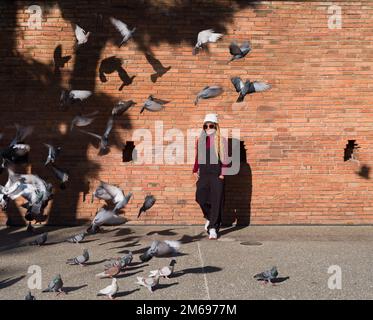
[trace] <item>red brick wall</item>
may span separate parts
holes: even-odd
[[[131,223],[163,224],[202,223],[202,214],[194,200],[195,183],[191,173],[192,165],[138,165],[122,162],[122,143],[131,139],[134,129],[149,128],[154,134],[154,120],[164,121],[164,130],[175,128],[185,131],[189,128],[199,128],[206,112],[218,112],[223,128],[239,128],[246,148],[247,164],[243,164],[239,176],[227,178],[225,222],[264,224],[369,224],[373,222],[373,188],[371,180],[358,175],[363,166],[372,167],[373,125],[373,36],[373,2],[349,1],[336,3],[342,8],[342,29],[328,29],[328,3],[274,1],[251,3],[247,1],[166,1],[162,4],[148,1],[113,1],[94,3],[86,1],[60,1],[54,6],[40,2],[43,12],[42,30],[32,30],[27,27],[29,14],[25,12],[30,2],[24,1],[0,6],[0,75],[1,126],[4,137],[0,142],[3,147],[12,137],[14,130],[9,126],[16,121],[23,124],[34,125],[36,129],[31,140],[30,166],[19,167],[18,171],[29,171],[55,183],[53,176],[43,165],[47,153],[42,142],[54,143],[65,148],[57,165],[69,170],[72,180],[65,191],[56,190],[55,199],[48,208],[51,223],[73,223],[92,218],[103,202],[90,200],[99,179],[119,185],[127,192],[131,190],[135,194],[124,213]],[[93,89],[95,94],[84,106],[84,112],[100,110],[100,116],[88,130],[102,132],[112,107],[116,101],[134,99],[138,104],[116,122],[111,139],[111,153],[100,158],[91,138],[64,130],[80,108],[73,106],[66,111],[58,110],[60,90],[70,85],[76,89]],[[130,76],[136,75],[132,84],[118,92],[121,82],[116,73],[108,74],[106,83],[99,82],[98,71],[100,60],[114,55],[124,60],[123,66]],[[237,95],[229,80],[233,76],[266,81],[273,85],[272,91],[247,96],[244,103],[234,104]],[[191,53],[198,31],[212,27],[225,35],[218,43],[209,45],[210,50],[193,57]],[[134,39],[120,49],[113,43],[119,36],[107,20],[112,14],[138,29]],[[244,59],[227,64],[229,57],[228,47],[231,40],[250,40],[254,50]],[[147,48],[165,65],[173,67],[155,83],[149,79],[153,71],[144,54]],[[162,112],[139,114],[140,107],[149,94],[171,101]],[[196,107],[193,103],[196,93],[206,85],[222,85],[226,91],[220,97],[203,101]],[[93,33],[86,47],[75,53],[72,23],[78,23]],[[64,54],[73,56],[59,76],[53,72],[53,51],[60,43]],[[138,222],[136,215],[147,192],[157,197],[157,204]],[[360,147],[358,155],[359,162],[344,161],[344,148],[349,140],[356,140]],[[12,220],[18,222],[22,220],[13,206]],[[7,177],[3,172],[0,183],[5,183]],[[0,220],[5,223],[5,213],[0,213]]]

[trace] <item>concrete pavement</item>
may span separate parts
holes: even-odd
[[[106,299],[95,294],[110,283],[111,279],[95,279],[95,274],[101,272],[107,259],[122,255],[130,249],[134,254],[132,266],[118,277],[119,291],[117,299],[312,299],[373,299],[373,278],[372,273],[373,251],[373,226],[344,226],[338,227],[320,226],[254,226],[223,229],[219,241],[208,241],[202,226],[139,226],[126,225],[119,227],[104,227],[104,232],[87,237],[84,243],[79,244],[61,243],[60,241],[87,228],[84,227],[57,228],[42,226],[37,229],[38,233],[47,230],[49,235],[47,244],[41,247],[20,246],[34,237],[26,233],[25,228],[0,228],[0,299],[23,299],[28,290],[27,283],[30,276],[27,272],[31,265],[41,266],[43,289],[55,274],[60,273],[68,294],[57,297],[55,293],[42,293],[38,290],[31,290],[37,299]],[[149,271],[168,264],[170,258],[154,258],[147,263],[141,263],[139,256],[152,241],[152,240],[180,240],[182,244],[180,255],[176,257],[175,275],[170,279],[161,280],[159,288],[152,294],[146,289],[135,284],[137,276],[147,275]],[[280,282],[273,286],[264,286],[254,280],[253,275],[273,265],[277,265],[280,275]],[[328,274],[328,268],[333,265],[340,266],[342,273],[342,290],[332,290],[328,288],[328,278],[334,274]],[[90,260],[86,267],[65,265],[67,259],[80,254],[84,248],[89,248]]]

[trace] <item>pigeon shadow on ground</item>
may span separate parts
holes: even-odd
[[[92,262],[90,261],[84,264],[87,266],[91,266],[95,265],[100,264],[107,261],[106,259],[101,259],[103,260],[93,261]]]
[[[126,273],[128,272],[123,272],[120,274],[116,276],[115,277],[115,278],[119,278],[118,279],[130,277],[136,274],[144,272],[142,271],[144,270],[139,270],[135,272]]]
[[[88,286],[89,285],[85,284],[83,285],[78,286],[64,287],[62,288],[64,292],[68,294],[69,293],[80,290],[81,289]]]
[[[111,243],[125,242],[126,241],[136,240],[140,238],[139,236],[130,236],[128,237],[127,237],[119,239],[109,241],[101,243],[98,245],[103,245]],[[122,247],[118,247],[116,248],[120,248]]]
[[[115,295],[116,298],[127,296],[135,292],[141,290],[138,288],[133,290],[128,291],[124,291],[120,292]]]
[[[272,280],[272,283],[281,283],[291,278],[288,276],[285,277],[278,277]]]
[[[166,284],[162,283],[158,284],[153,290],[155,291],[165,289],[175,285],[177,285],[180,283],[176,282],[175,282],[173,283]]]
[[[0,289],[3,289],[11,286],[18,282],[24,278],[26,277],[23,275],[18,277],[12,278],[11,277],[4,280],[0,280]]]
[[[197,241],[204,239],[206,234],[205,232],[202,232],[197,235],[193,236],[188,235],[184,235],[177,241],[179,241],[183,244],[185,244]]]
[[[168,236],[172,236],[177,235],[177,233],[172,231],[172,230],[176,230],[172,228],[168,229],[167,229],[159,231],[151,231],[146,234],[148,236],[155,235]]]
[[[129,271],[140,269],[144,267],[149,266],[149,264],[141,264],[137,266],[130,266],[126,267],[126,270]]]
[[[206,267],[201,267],[189,268],[173,272],[172,278],[176,278],[182,276],[186,274],[204,274],[218,272],[222,270],[224,270],[223,269],[219,267],[209,266],[204,266]]]

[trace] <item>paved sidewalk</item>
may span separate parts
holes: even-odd
[[[283,226],[273,227],[252,226],[241,228],[230,228],[222,230],[222,237],[217,241],[208,241],[202,226],[135,226],[125,225],[120,227],[104,227],[105,232],[87,237],[84,243],[79,244],[59,243],[58,242],[85,229],[85,227],[56,228],[41,226],[37,232],[48,230],[49,236],[47,244],[41,247],[19,246],[32,238],[25,232],[25,228],[0,228],[0,299],[23,299],[27,292],[28,266],[37,265],[42,267],[42,281],[44,289],[55,273],[61,273],[68,294],[57,297],[55,293],[42,293],[37,290],[32,290],[37,299],[106,299],[95,294],[110,283],[111,279],[95,279],[95,274],[102,271],[106,259],[122,255],[130,249],[134,254],[133,264],[129,269],[118,277],[119,290],[118,299],[369,299],[373,299],[373,278],[372,273],[373,251],[373,226],[339,227],[287,227]],[[146,289],[135,284],[136,276],[147,275],[148,271],[168,264],[170,258],[154,258],[147,263],[140,263],[139,256],[154,239],[181,240],[182,246],[175,268],[176,274],[170,279],[161,280],[159,288],[152,294]],[[264,286],[252,279],[254,274],[272,266],[277,265],[281,278],[290,277],[274,286]],[[332,290],[328,289],[328,268],[334,264],[342,268],[342,290]],[[88,248],[91,256],[89,265],[85,267],[65,265],[65,260],[80,254],[83,248]]]

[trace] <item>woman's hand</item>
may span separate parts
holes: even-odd
[[[220,175],[219,178],[220,179],[224,180],[224,175]]]
[[[196,180],[200,179],[199,178],[199,176],[198,172],[197,172],[193,173],[193,174]]]

